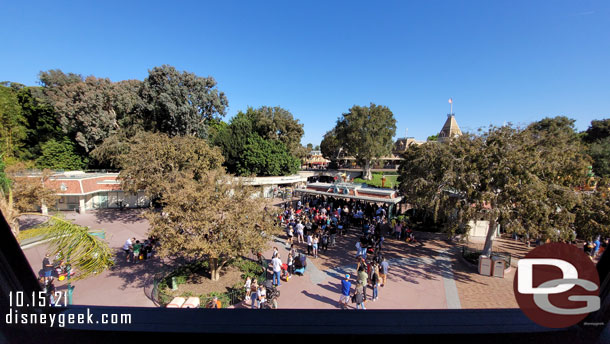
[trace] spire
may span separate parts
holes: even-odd
[[[447,114],[448,117],[443,127],[438,136],[438,141],[442,142],[454,137],[462,135],[462,133],[458,125],[454,114]]]

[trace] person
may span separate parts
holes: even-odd
[[[313,237],[311,231],[307,234],[307,246],[308,244],[307,253],[309,255],[311,255],[313,250]]]
[[[282,262],[279,255],[280,254],[276,254],[274,258],[272,259],[273,271],[273,285],[279,287],[281,284],[280,280],[282,267]]]
[[[347,308],[351,292],[351,288],[350,275],[346,274],[344,279],[341,282],[341,294],[339,302],[340,303],[340,307],[343,309]]]
[[[221,303],[216,296],[208,303],[207,308],[218,309],[222,308],[221,305]]]
[[[400,222],[399,221],[396,225],[395,230],[395,238],[398,240],[400,240],[400,238],[402,230],[402,226]]]
[[[379,267],[377,263],[374,263],[372,268],[372,272],[371,283],[373,287],[373,299],[371,300],[376,301],[378,298],[379,278]]]
[[[275,258],[279,253],[278,249],[277,247],[273,247],[273,251],[272,258]]]
[[[328,231],[325,231],[322,236],[321,241],[321,249],[323,249],[325,253],[326,252],[328,248],[329,240]]]
[[[305,226],[303,225],[301,221],[298,221],[297,226],[296,224],[297,238],[298,243],[300,243],[304,242],[304,230]]]
[[[257,309],[258,307],[258,284],[257,279],[253,279],[251,286],[251,291],[250,295],[251,299],[251,309],[255,309],[255,304]]]
[[[355,291],[353,297],[353,301],[357,304],[356,308],[366,310],[364,303],[365,299],[366,299],[365,292],[365,288],[363,284],[359,282],[356,286]]]
[[[264,285],[260,285],[258,291],[257,295],[258,297],[258,307],[259,309],[263,309],[266,301],[266,289]]]
[[[366,300],[366,287],[368,282],[368,278],[369,276],[366,271],[366,265],[361,265],[358,269],[358,282],[362,285],[363,291],[364,300]]]
[[[294,273],[294,257],[291,251],[288,255],[287,261],[288,269],[288,274],[287,279],[291,277]]]
[[[334,247],[336,244],[336,242],[337,226],[332,225],[334,226],[331,226],[329,233],[330,234],[329,243],[331,247]],[[339,226],[341,226],[340,224]]]
[[[142,245],[138,239],[135,244],[132,245],[133,249],[133,254],[134,264],[135,262],[136,264],[139,259],[140,251],[142,247]]]
[[[50,262],[49,257],[50,259],[50,254],[46,253],[44,259],[43,257],[42,266],[43,274],[45,282],[48,280],[52,280],[53,265]]]
[[[132,246],[134,241],[135,243],[135,238],[128,238],[124,244],[123,247],[123,249],[126,255],[126,261],[129,262],[131,254],[131,252]]]
[[[389,267],[389,264],[385,258],[386,257],[382,258],[380,275],[381,283],[381,287],[384,287],[386,283],[386,280]]]
[[[251,290],[251,278],[249,277],[247,277],[244,287],[245,288],[245,292],[246,296],[245,297],[245,301],[249,301],[250,300]]]
[[[293,240],[294,232],[293,226],[289,226],[288,233],[288,238],[287,242],[291,244],[292,244]]]
[[[313,254],[314,258],[317,258],[318,256],[318,249],[319,239],[318,235],[315,235],[313,238],[312,246],[313,248]]]
[[[599,235],[593,243],[592,257],[595,258],[597,255],[601,246],[600,236]]]

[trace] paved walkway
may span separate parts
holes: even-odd
[[[439,238],[433,239],[421,239],[421,243],[411,244],[387,238],[384,247],[384,254],[390,265],[386,286],[379,289],[379,300],[366,302],[367,309],[440,309],[517,307],[512,291],[514,270],[503,279],[477,275],[471,266],[465,264],[458,259],[459,248],[455,245]],[[138,210],[98,210],[84,214],[68,213],[67,217],[73,219],[79,224],[106,231],[108,244],[117,252],[117,265],[108,271],[85,280],[75,282],[74,304],[87,305],[143,306],[148,307],[155,306],[150,298],[153,275],[168,266],[157,258],[133,264],[124,262],[121,247],[126,239],[132,237],[142,239],[147,236],[148,222],[140,217]],[[322,251],[316,259],[308,257],[308,267],[304,276],[293,276],[289,282],[282,281],[279,303],[280,308],[315,309],[339,309],[338,303],[341,278],[347,273],[355,277],[357,232],[353,231],[343,237],[337,237],[337,246],[329,248],[327,252]],[[47,245],[40,245],[25,250],[26,256],[37,274]],[[273,245],[278,247],[282,260],[287,258],[288,247],[283,239],[275,239],[263,256],[270,259]],[[300,251],[306,252],[306,244],[296,244]],[[240,308],[249,306],[244,303],[234,306]],[[372,289],[368,288],[367,296],[372,296]]]

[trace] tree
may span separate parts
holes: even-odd
[[[254,190],[243,185],[241,181],[226,174],[220,170],[212,170],[205,173],[198,181],[187,177],[181,177],[173,190],[164,194],[162,201],[165,205],[162,213],[150,211],[147,216],[151,225],[150,233],[158,237],[161,243],[160,252],[161,256],[178,256],[196,260],[208,259],[212,280],[218,280],[223,267],[233,258],[260,251],[265,248],[272,236],[280,232],[273,222],[273,217],[266,213],[259,199],[252,197]]]
[[[246,113],[240,111],[237,115],[233,117],[227,126],[215,125],[210,139],[213,144],[220,147],[225,158],[225,165],[228,172],[243,176],[255,174],[261,176],[294,174],[298,170],[299,164],[298,156],[304,156],[304,148],[299,144],[302,133],[302,126],[286,111],[280,108],[263,108],[255,110],[250,107]],[[291,142],[292,151],[283,142]]]
[[[593,120],[590,126],[584,134],[583,137],[583,141],[588,144],[588,153],[593,160],[593,170],[598,176],[605,177],[610,177],[610,119],[606,119],[602,120]]]
[[[372,161],[390,153],[393,145],[392,139],[395,134],[396,128],[396,121],[391,111],[386,106],[379,106],[372,103],[368,107],[354,106],[338,120],[335,129],[336,136],[341,146],[349,155],[353,156],[360,165],[363,166],[363,179],[368,180],[372,179],[371,166]]]
[[[306,146],[306,148],[308,152],[308,153],[312,151],[313,149],[313,145],[312,143],[308,143]]]
[[[68,138],[64,137],[63,141],[56,141],[55,139],[51,139],[41,145],[41,156],[36,161],[37,166],[41,168],[69,170],[79,170],[84,168],[86,164],[80,156],[75,153],[75,145]]]
[[[200,77],[192,73],[177,71],[174,67],[167,65],[150,69],[148,77],[144,80],[140,95],[145,105],[145,109],[142,114],[144,129],[160,131],[170,136],[187,135],[192,135],[205,138],[207,122],[225,115],[228,101],[224,93],[215,89],[216,81],[211,77]]]
[[[26,172],[23,164],[19,163],[7,168],[7,174],[11,180],[10,192],[9,196],[13,197],[15,209],[20,212],[27,212],[36,211],[44,206],[54,205],[60,197],[56,195],[57,191],[45,185],[51,176],[51,171],[45,170],[40,174],[28,176]]]
[[[606,192],[598,191],[591,193],[582,193],[582,203],[578,205],[575,211],[576,216],[575,221],[575,226],[578,237],[588,240],[596,238],[597,236],[606,237],[610,236],[610,198],[607,191],[607,181],[598,183],[598,188],[601,190],[605,188]]]
[[[498,223],[508,231],[556,240],[571,238],[575,215],[573,210],[578,203],[578,196],[573,189],[575,183],[583,174],[587,164],[586,156],[578,142],[574,140],[575,135],[563,125],[555,125],[566,122],[558,120],[536,122],[525,129],[515,128],[509,125],[501,127],[491,127],[480,135],[467,134],[450,141],[445,148],[439,148],[446,144],[430,143],[408,150],[400,169],[401,188],[408,198],[425,205],[433,204],[443,213],[451,216],[453,224],[447,227],[454,231],[457,226],[466,226],[471,219],[485,215],[490,223],[484,252],[490,254],[492,237]]]
[[[135,90],[121,83],[114,83],[107,79],[90,76],[80,82],[74,77],[66,77],[71,81],[64,83],[60,82],[45,86],[45,94],[50,99],[65,133],[74,138],[77,143],[87,152],[93,150],[107,138],[121,128],[120,124],[134,109],[135,104],[134,99],[136,95],[128,93]],[[42,80],[45,75],[40,75]]]
[[[253,130],[262,138],[266,140],[275,140],[284,144],[288,149],[291,154],[298,158],[304,157],[307,153],[302,148],[300,142],[304,133],[303,126],[289,111],[280,107],[270,107],[264,106],[258,109],[248,108],[246,115],[250,120],[253,126]]]
[[[11,88],[3,86],[0,86],[0,152],[4,152],[6,158],[18,156],[22,147],[22,142],[26,137],[26,121],[22,114],[21,110],[15,90]]]
[[[325,134],[321,142],[320,147],[321,152],[324,157],[330,160],[335,161],[338,157],[341,150],[341,145],[337,137],[336,130],[332,129]]]
[[[57,119],[57,115],[51,106],[45,102],[42,88],[38,87],[25,87],[16,92],[22,113],[26,121],[27,132],[27,137],[23,140],[25,151],[19,158],[26,160],[36,159],[41,153],[41,145],[52,139],[61,140],[68,137],[63,132],[60,124]]]
[[[610,119],[605,119],[601,120],[593,120],[588,128],[585,133],[584,141],[588,143],[592,143],[605,138],[610,137]]]
[[[291,175],[298,172],[300,165],[300,160],[291,155],[282,142],[271,140],[265,140],[256,134],[252,134],[248,139],[247,143],[244,147],[241,157],[238,163],[237,174],[244,176],[252,175],[263,176],[274,176]]]
[[[434,135],[428,136],[427,141],[438,141],[438,134],[436,134]]]
[[[169,137],[165,134],[159,133],[140,132],[130,144],[128,151],[119,157],[119,162],[122,169],[119,175],[123,191],[135,193],[143,190],[150,199],[158,199],[180,184],[180,180],[187,177],[196,180],[200,180],[208,170],[219,168],[223,161],[220,151],[216,148],[210,147],[204,139],[188,136]]]

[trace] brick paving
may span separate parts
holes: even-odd
[[[416,234],[420,243],[413,244],[386,238],[383,251],[391,266],[386,286],[379,289],[379,300],[366,302],[367,309],[427,309],[468,308],[517,308],[512,289],[515,268],[503,279],[478,275],[474,269],[459,259],[459,245],[446,241],[439,235]],[[128,237],[145,238],[148,228],[147,221],[139,217],[139,210],[102,210],[82,214],[68,213],[66,217],[74,219],[79,224],[106,230],[108,243],[117,253],[117,266],[99,275],[75,283],[74,303],[84,305],[105,305],[154,307],[150,297],[153,275],[167,267],[167,263],[156,258],[136,264],[124,263],[121,247]],[[339,289],[341,278],[346,272],[355,277],[355,244],[358,232],[354,230],[345,236],[337,238],[337,246],[320,253],[318,259],[308,258],[308,266],[305,276],[295,276],[281,286],[280,308],[311,309],[338,309]],[[26,256],[37,274],[46,248],[44,244],[24,250]],[[284,238],[276,238],[263,256],[270,258],[273,246],[278,247],[283,261],[287,256],[287,249]],[[296,244],[302,252],[306,252],[306,244]],[[457,290],[456,297],[452,296],[451,288]],[[234,306],[240,308],[249,306],[244,303]],[[372,289],[368,288],[367,296],[372,296]],[[503,243],[505,248],[514,243]]]

